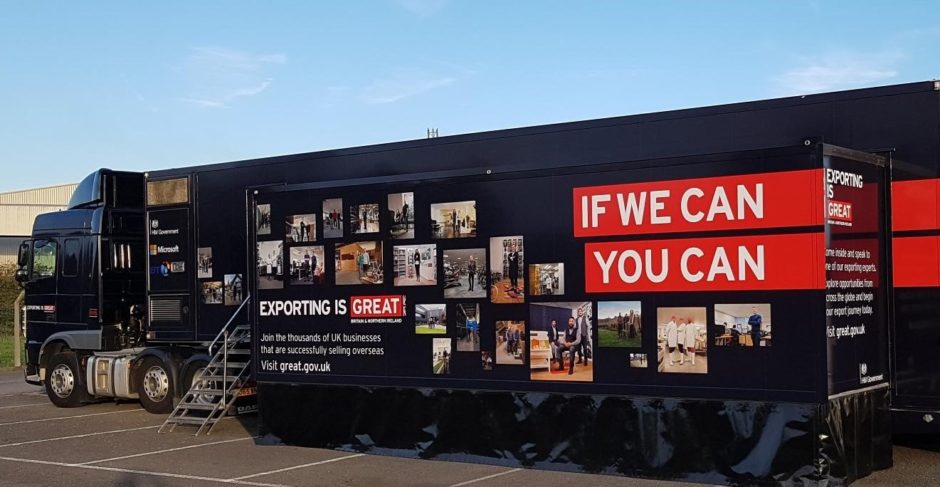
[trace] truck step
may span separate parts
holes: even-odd
[[[230,355],[249,355],[251,354],[251,350],[246,348],[244,349],[232,349],[228,351],[229,356]]]
[[[229,360],[226,365],[228,369],[238,368],[236,369],[241,369],[247,366],[250,362],[242,362]],[[219,362],[214,362],[207,366],[207,369],[220,368],[224,367],[222,361],[217,361]]]

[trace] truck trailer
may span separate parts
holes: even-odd
[[[937,433],[940,319],[940,81],[908,84],[136,173],[98,169],[78,186],[67,210],[37,217],[31,239],[21,245],[17,277],[26,289],[27,382],[43,384],[53,404],[72,407],[96,398],[137,398],[148,411],[169,414],[165,426],[190,425],[205,432],[224,414],[259,410],[262,431],[290,444],[494,464],[726,483],[849,482],[891,465],[891,432]]]

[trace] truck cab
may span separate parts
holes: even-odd
[[[25,289],[26,327],[26,381],[33,384],[45,384],[51,401],[62,406],[78,405],[83,397],[80,361],[83,353],[118,350],[138,345],[141,340],[143,308],[146,300],[145,227],[142,174],[101,169],[86,177],[76,189],[66,210],[39,215],[35,220],[31,238],[20,245],[16,278]]]

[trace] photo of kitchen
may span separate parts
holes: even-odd
[[[447,327],[446,304],[415,304],[415,334],[447,334]]]
[[[528,268],[529,270],[529,294],[535,296],[555,296],[564,294],[564,263],[547,263],[545,264],[530,264]]]
[[[530,304],[529,327],[529,348],[530,378],[535,380],[593,382],[593,308],[591,302],[554,302]]]
[[[338,246],[335,251],[335,284],[340,285],[373,284],[382,284],[384,281],[382,241],[361,241]]]
[[[485,248],[475,249],[448,249],[443,253],[444,298],[485,298],[487,293],[485,262]]]
[[[244,286],[242,274],[224,274],[224,305],[229,306],[236,306],[241,304],[243,300],[243,290]]]
[[[285,235],[287,243],[299,243],[314,242],[316,239],[316,228],[317,214],[306,214],[304,215],[298,215],[288,216],[285,221]]]
[[[770,347],[772,342],[771,306],[768,302],[759,304],[716,304],[714,312],[714,334],[716,346],[741,347]]]
[[[490,239],[489,258],[490,286],[490,296],[491,302],[501,304],[524,303],[524,265],[523,236],[510,236],[508,237],[494,237]]]
[[[392,239],[413,239],[415,226],[414,208],[414,193],[410,192],[403,193],[394,193],[388,195],[388,215],[390,224],[389,229],[389,234]]]
[[[525,325],[525,321],[496,321],[496,363],[502,365],[524,365],[526,348]]]
[[[351,232],[354,234],[362,234],[375,233],[379,232],[379,205],[376,203],[368,203],[370,204],[349,205],[349,219]]]
[[[269,235],[271,232],[271,204],[260,204],[256,206],[256,235]]]
[[[638,348],[642,346],[641,305],[640,301],[600,301],[598,305],[598,346],[603,347],[619,347]]]
[[[289,263],[290,285],[304,285],[321,284],[324,280],[325,258],[325,250],[323,246],[294,246],[289,249]]]
[[[707,357],[706,308],[702,307],[662,307],[657,309],[658,336],[658,371],[668,373],[682,373],[705,374],[708,369]]]
[[[409,245],[393,246],[393,282],[395,286],[424,286],[437,284],[437,244],[425,244],[423,245]]]
[[[258,289],[279,289],[283,288],[283,241],[259,241],[257,244],[257,265]]]
[[[324,199],[322,205],[323,228],[324,238],[343,238],[343,202],[342,198]]]
[[[456,307],[457,351],[469,351],[476,352],[480,351],[480,306],[476,303],[460,303]]]
[[[459,202],[435,203],[431,205],[431,217],[432,237],[446,239],[476,237],[476,206],[475,201],[462,201]]]
[[[432,372],[436,375],[443,375],[450,374],[451,357],[452,351],[450,338],[434,338],[432,341]]]

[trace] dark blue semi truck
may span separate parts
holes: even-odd
[[[98,170],[79,185],[67,211],[38,216],[31,239],[20,248],[18,280],[26,287],[28,382],[44,385],[52,403],[74,407],[96,397],[137,398],[152,413],[171,413],[170,423],[202,425],[256,392],[265,431],[295,444],[538,467],[725,482],[851,480],[890,465],[890,432],[938,432],[940,361],[940,82],[928,82],[552,125],[139,173]],[[620,258],[620,288],[595,280],[593,250],[606,273],[613,268],[600,251],[630,255],[632,244],[677,246],[689,243],[680,265],[698,262],[721,244],[762,245],[741,256],[740,279],[750,270],[761,282],[744,289],[716,256],[707,279],[727,271],[729,283],[708,285],[682,267],[686,282],[634,280],[628,259]],[[656,232],[626,228],[584,230],[615,213],[613,191],[641,191],[657,197],[682,189],[681,205],[709,199],[722,185],[755,190],[726,205],[715,195],[709,213],[682,210],[688,225]],[[537,321],[572,303],[595,324],[586,334],[591,379],[567,383],[550,374],[549,348],[532,345],[550,336]],[[597,328],[608,326],[601,303],[630,301],[643,309],[634,325],[643,339],[622,349],[606,348]],[[467,269],[446,254],[453,250],[486,252],[484,297],[451,302],[443,285],[459,286]],[[706,373],[672,373],[671,321],[682,321],[700,365],[707,353]],[[714,216],[750,209],[759,220],[783,196],[794,214],[809,204],[806,216],[768,215],[774,224],[707,226]],[[564,263],[565,292],[548,297],[527,286],[543,263]],[[441,337],[424,339],[409,328],[421,319],[425,303],[443,303],[448,325]],[[759,267],[757,263],[776,244],[798,256],[788,265]],[[733,317],[759,306],[773,306],[774,321]],[[460,319],[479,322],[478,338],[465,345]],[[512,337],[515,363],[501,362],[507,336]],[[782,181],[799,181],[781,193],[763,194]],[[424,285],[405,288],[412,265]],[[402,312],[397,318],[377,313],[379,305]],[[659,318],[656,311],[675,309],[687,315]],[[433,262],[435,282],[420,273]],[[352,341],[320,347],[323,338]]]

